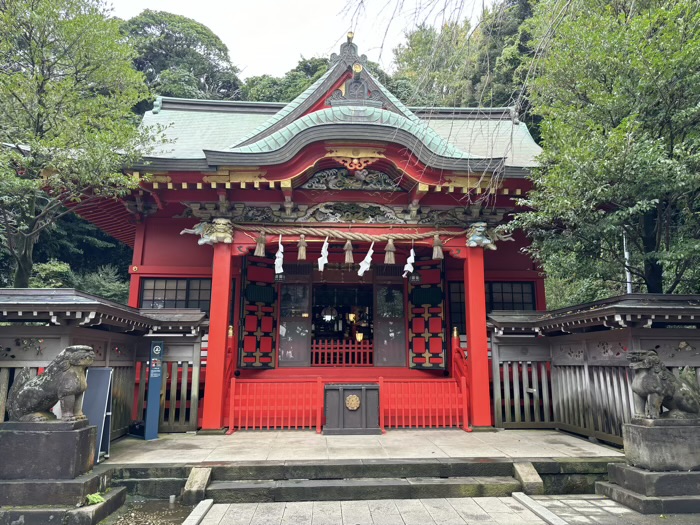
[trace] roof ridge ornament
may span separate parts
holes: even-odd
[[[371,90],[366,78],[363,73],[367,64],[367,55],[358,56],[358,47],[352,41],[354,33],[348,32],[348,41],[341,45],[340,55],[333,53],[330,61],[334,65],[342,61],[344,66],[352,71],[352,77],[345,82],[343,89],[336,89],[326,100],[326,104],[330,106],[368,106],[386,109],[388,101],[386,97],[379,89]]]
[[[344,61],[346,66],[350,66],[354,63],[359,62],[363,67],[367,65],[367,55],[358,55],[358,49],[357,45],[353,43],[354,33],[351,31],[347,33],[347,41],[341,44],[340,53],[333,53],[330,58],[331,65],[333,65],[340,61]]]

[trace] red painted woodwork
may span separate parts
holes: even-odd
[[[311,365],[315,367],[369,367],[373,366],[373,343],[370,341],[343,341],[321,340],[313,340],[311,343]]]
[[[237,430],[305,429],[316,428],[317,433],[321,432],[323,405],[323,383],[320,378],[301,380],[239,380],[232,378],[230,388],[228,435]]]
[[[415,270],[421,277],[421,283],[416,285],[408,284],[409,322],[408,330],[409,354],[409,367],[421,369],[444,369],[445,338],[444,334],[445,322],[444,309],[445,305],[444,284],[442,280],[442,261],[419,261],[414,264]],[[439,299],[434,302],[419,303],[421,292],[430,292]]]
[[[248,256],[246,266],[244,270],[245,278],[245,287],[241,292],[244,298],[243,341],[241,352],[240,368],[275,368],[275,363],[274,349],[277,326],[276,317],[277,288],[274,283],[274,260],[258,257]],[[267,297],[258,296],[261,293]]]
[[[451,428],[460,427],[468,431],[469,427],[468,410],[468,394],[466,389],[460,389],[460,383],[454,379],[432,380],[391,380],[380,378],[380,420],[381,428]]]
[[[214,246],[209,336],[207,360],[207,370],[205,386],[205,397],[207,401],[203,408],[202,429],[218,429],[223,427],[223,413],[226,383],[225,373],[227,336],[230,317],[232,272],[231,245],[221,243]]]
[[[306,379],[245,380],[231,379],[228,424],[230,434],[237,430],[314,429],[320,434],[324,420],[324,385],[332,382],[319,377]],[[380,386],[380,428],[451,428],[460,427],[468,431],[469,423],[467,407],[469,397],[464,382],[453,379],[421,380],[389,379],[380,377],[375,380]]]
[[[471,390],[471,406],[472,424],[476,426],[492,426],[488,357],[488,346],[486,320],[486,310],[484,268],[484,248],[467,248],[464,266],[465,299],[466,305],[466,328],[468,345],[469,383]]]
[[[184,228],[192,228],[199,220],[191,219],[154,218],[149,217],[146,222],[145,230],[146,242],[144,248],[142,266],[161,266],[186,268],[191,267],[211,267],[213,252],[212,246],[206,245],[198,245],[198,236],[189,234],[179,235]]]

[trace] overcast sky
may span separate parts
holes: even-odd
[[[145,9],[168,11],[194,19],[210,28],[228,46],[233,63],[240,68],[242,77],[266,74],[280,76],[295,66],[301,57],[310,58],[315,56],[326,57],[336,51],[350,29],[355,31],[355,42],[361,52],[391,71],[392,49],[402,41],[404,32],[422,22],[439,23],[455,18],[476,20],[484,4],[489,5],[494,0],[364,0],[365,9],[357,15],[354,9],[361,0],[106,0],[112,3],[115,16],[125,19],[135,16]]]

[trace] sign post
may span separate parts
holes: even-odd
[[[164,350],[164,341],[152,341],[150,352],[150,368],[148,382],[148,389],[146,415],[144,440],[154,440],[158,439],[158,430],[160,415],[160,399],[162,384],[162,362]]]

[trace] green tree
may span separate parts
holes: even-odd
[[[177,97],[207,99],[238,99],[242,81],[237,77],[238,70],[231,62],[228,49],[221,39],[203,24],[183,16],[161,11],[147,10],[124,23],[121,29],[137,52],[134,61],[135,68],[144,73],[148,84],[152,91],[160,95]]]
[[[137,118],[130,109],[148,94],[142,75],[132,68],[133,53],[119,31],[120,22],[110,18],[101,0],[6,0],[0,4],[0,60],[3,70],[0,80],[0,180],[0,240],[14,259],[14,286],[27,287],[32,271],[35,244],[41,233],[62,216],[100,199],[112,198],[130,191],[138,182],[122,173],[122,167],[141,155],[152,138],[147,130],[138,130]]]
[[[430,25],[421,25],[406,34],[406,43],[398,45],[394,52],[394,60],[396,67],[395,80],[404,80],[412,85],[411,99],[404,101],[410,104],[440,106],[467,106],[475,97],[473,86],[469,81],[473,68],[472,58],[474,51],[470,37],[470,25],[467,19],[463,22],[451,22],[438,29]]]
[[[55,259],[52,259],[44,263],[36,263],[33,268],[32,275],[29,280],[30,287],[35,288],[71,288],[75,286],[77,280],[69,264]]]
[[[473,29],[468,21],[448,23],[439,28],[424,24],[406,34],[406,43],[400,45],[393,51],[397,70],[394,79],[408,82],[413,88],[403,88],[398,95],[406,103],[442,106],[503,106],[516,104],[522,96],[522,78],[515,74],[529,51],[529,32],[520,30],[523,23],[533,15],[529,0],[501,0],[483,11],[478,23]]]
[[[121,276],[116,266],[112,265],[99,266],[96,271],[85,273],[79,276],[77,280],[76,287],[82,291],[113,301],[126,304],[128,300],[129,290],[129,281]]]
[[[38,262],[45,262],[54,259],[68,263],[76,273],[81,274],[97,271],[99,267],[111,264],[118,268],[120,277],[128,280],[128,270],[133,254],[132,249],[104,233],[93,224],[73,214],[69,214],[60,218],[53,224],[43,231],[35,247],[34,260]]]
[[[275,77],[268,75],[255,76],[247,79],[242,90],[242,99],[250,101],[283,102],[290,102],[300,94],[327,71],[329,67],[329,59],[321,58],[306,59],[302,58],[294,69],[290,70],[283,77]]]
[[[700,4],[694,0],[651,0],[647,2],[580,0],[557,27],[542,23],[540,37],[555,32],[538,63],[538,75],[531,85],[534,110],[543,117],[542,132],[544,152],[533,178],[535,188],[522,203],[534,210],[518,215],[515,224],[528,231],[533,240],[533,253],[551,267],[552,262],[566,260],[570,274],[597,276],[602,288],[605,282],[624,281],[624,268],[631,272],[638,288],[652,292],[700,291],[696,269],[700,262],[700,104]],[[553,3],[542,2],[537,17],[548,17]],[[630,250],[629,264],[622,253],[624,235]]]

